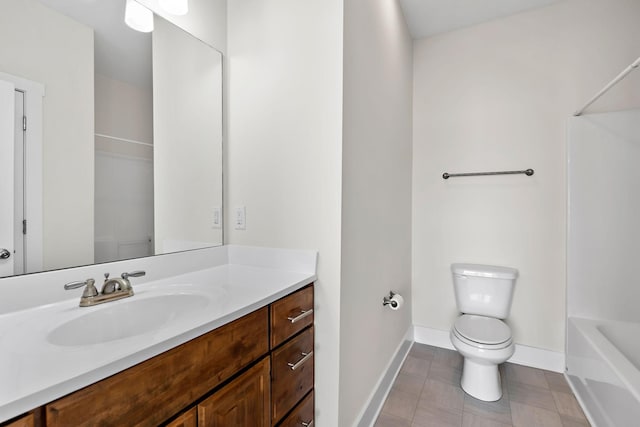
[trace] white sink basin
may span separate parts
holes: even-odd
[[[62,346],[82,346],[103,343],[139,335],[160,329],[167,324],[204,308],[209,304],[210,298],[204,295],[196,294],[166,294],[136,300],[136,296],[116,302],[108,302],[101,306],[89,308],[78,308],[78,310],[92,310],[86,314],[77,317],[58,326],[48,334],[47,339],[51,344]]]

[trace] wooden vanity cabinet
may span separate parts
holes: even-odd
[[[28,414],[18,418],[3,425],[7,427],[35,427],[37,426],[35,417],[33,413]]]
[[[268,311],[265,307],[135,366],[46,405],[46,423],[47,427],[92,426],[155,426],[170,418],[268,352]]]
[[[313,294],[313,286],[311,285],[289,295],[271,304],[270,309],[271,341],[271,349],[275,348],[294,335],[313,324],[314,319],[313,312],[314,303]]]
[[[312,390],[296,407],[279,425],[278,427],[310,427],[313,425],[314,415],[314,394]]]
[[[313,285],[309,285],[271,304],[157,356],[50,403],[10,422],[0,423],[0,427],[156,426],[177,427],[286,427],[311,425],[313,421],[314,402],[313,398],[314,372]]]
[[[198,412],[198,427],[228,427],[233,426],[270,427],[269,409],[270,400],[270,357],[265,357],[264,359],[217,392],[199,404],[197,408]]]
[[[272,418],[274,424],[286,415],[306,394],[312,390],[314,382],[313,335],[313,327],[311,327],[272,352]]]
[[[165,427],[198,427],[198,421],[197,408],[194,407],[182,414],[172,421],[166,424]]]
[[[272,393],[271,416],[272,426],[283,426],[287,421],[280,422],[291,411],[296,411],[302,400],[313,390],[314,382],[314,346],[313,309],[314,305],[313,296],[313,286],[308,286],[273,303],[270,308],[271,313],[271,381]],[[313,394],[311,393],[311,404],[313,407]]]

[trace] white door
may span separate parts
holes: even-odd
[[[14,136],[15,88],[13,84],[0,80],[0,277],[13,275],[14,230],[13,225],[14,207]]]

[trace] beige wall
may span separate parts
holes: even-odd
[[[229,141],[226,154],[225,203],[227,219],[235,206],[246,206],[246,231],[234,230],[230,221],[226,221],[225,243],[319,250],[318,279],[315,293],[316,317],[316,387],[317,425],[322,426],[338,426],[339,333],[340,317],[340,260],[342,89],[342,0],[283,0],[275,1],[253,0],[234,0],[228,4],[229,126]]]
[[[637,58],[640,51],[639,2],[634,0],[568,0],[551,6],[415,42],[414,55],[413,258],[413,320],[415,325],[444,330],[449,330],[456,313],[449,265],[454,262],[471,262],[512,266],[520,270],[510,319],[516,343],[564,352],[566,259],[566,137],[568,117],[608,81]],[[620,109],[632,105],[638,94],[637,82],[629,79],[612,91],[595,106],[594,110]],[[441,179],[442,173],[522,169],[535,168],[535,175],[530,178],[524,176]]]
[[[412,41],[398,2],[383,0],[351,0],[344,2],[344,72],[343,129],[341,300],[340,331],[340,426],[351,426],[358,419],[411,324],[411,193]],[[393,311],[382,306],[382,299],[391,290],[401,293],[408,302],[403,310]]]
[[[91,29],[44,7],[34,0],[3,0],[0,19],[0,71],[40,83],[46,87],[43,107],[43,270],[93,263],[94,128],[93,111],[94,66],[93,57],[93,33]]]
[[[153,144],[153,107],[151,86],[143,88],[96,73],[95,78],[95,130],[97,134],[132,140],[149,144]],[[108,138],[95,136],[96,150],[106,152],[149,159],[153,158],[153,151],[152,147],[124,142]]]

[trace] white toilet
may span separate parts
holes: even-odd
[[[471,264],[451,264],[457,308],[462,314],[456,320],[450,332],[450,339],[456,350],[464,357],[464,361],[461,385],[465,392],[481,401],[495,401],[501,399],[502,391],[498,365],[506,361],[513,355],[515,348],[509,326],[501,320],[509,315],[518,270],[513,268]]]

